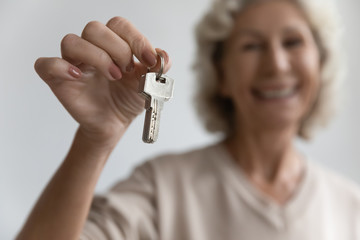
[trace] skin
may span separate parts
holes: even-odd
[[[249,6],[237,16],[234,29],[225,43],[224,56],[221,63],[221,69],[223,73],[220,94],[233,100],[235,106],[237,127],[234,136],[227,140],[225,144],[235,160],[245,172],[252,183],[262,192],[278,204],[284,205],[292,196],[302,178],[304,170],[302,157],[293,146],[293,141],[297,134],[301,120],[311,107],[319,89],[320,57],[316,43],[307,21],[303,14],[293,3],[283,0],[275,1],[260,1]],[[287,97],[276,99],[265,99],[259,96],[258,91],[276,90],[290,88],[295,88],[295,93]]]
[[[35,64],[35,68],[40,77],[45,81],[62,104],[79,124],[78,129],[69,152],[41,195],[16,239],[79,239],[83,227],[88,214],[96,183],[111,152],[132,121],[143,109],[144,101],[137,92],[139,78],[151,66],[155,72],[160,66],[156,58],[156,51],[164,55],[166,64],[165,73],[170,67],[171,63],[165,51],[153,48],[148,40],[126,18],[114,17],[105,25],[98,22],[91,22],[86,25],[81,36],[71,34],[64,37],[61,44],[62,58],[39,58]],[[304,18],[295,7],[285,2],[280,0],[261,2],[250,6],[239,15],[233,32],[226,43],[226,52],[221,65],[224,73],[221,91],[223,95],[233,99],[236,107],[239,128],[233,138],[228,139],[225,143],[230,152],[255,185],[266,194],[279,203],[285,203],[301,178],[302,164],[297,153],[291,143],[296,133],[299,121],[311,104],[316,92],[319,67],[317,50]],[[256,100],[251,94],[251,88],[281,84],[287,81],[300,83],[301,88],[294,98],[284,101],[265,102]],[[246,34],[239,39],[237,32],[246,27],[260,34],[263,44],[260,50],[246,52],[236,51],[243,46],[239,41],[254,40],[252,35]],[[289,35],[302,36],[303,44],[294,48],[284,47],[284,22],[297,29]],[[141,62],[133,62],[133,55]]]

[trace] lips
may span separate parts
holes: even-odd
[[[283,99],[288,98],[292,96],[296,93],[298,89],[297,86],[289,86],[285,87],[278,88],[260,89],[261,88],[254,89],[253,88],[252,93],[257,97],[264,100],[272,100]]]

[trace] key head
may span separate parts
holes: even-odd
[[[156,98],[163,101],[168,101],[173,95],[174,84],[174,80],[167,76],[163,74],[160,78],[157,78],[157,73],[153,72],[149,72],[141,77],[140,84],[140,92],[147,98]]]

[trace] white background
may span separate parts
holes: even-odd
[[[67,33],[81,34],[82,29],[90,20],[98,20],[105,23],[112,17],[118,15],[128,18],[150,39],[154,46],[167,50],[173,62],[173,67],[168,74],[176,80],[175,96],[165,107],[162,117],[161,129],[158,142],[153,145],[145,145],[141,140],[144,114],[137,118],[112,154],[97,186],[97,191],[103,191],[118,179],[126,176],[135,165],[150,157],[169,151],[182,151],[204,145],[217,140],[204,131],[193,110],[192,98],[194,82],[191,66],[194,56],[193,25],[208,6],[210,0],[184,0],[180,1],[162,0],[147,1],[133,0],[106,0],[100,1],[78,0],[56,0],[52,1],[40,0],[1,0],[0,5],[0,239],[13,239],[45,185],[63,159],[71,143],[77,124],[62,107],[45,83],[38,77],[33,69],[34,60],[41,56],[60,56],[59,46],[62,38]],[[360,162],[359,129],[358,124],[360,117],[359,102],[360,68],[358,64],[360,32],[358,25],[360,21],[359,8],[359,0],[342,0],[340,9],[346,28],[345,49],[347,53],[348,75],[342,89],[344,98],[341,111],[327,129],[319,132],[311,144],[300,143],[300,147],[309,155],[333,169],[360,183]]]

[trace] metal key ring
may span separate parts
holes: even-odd
[[[156,79],[160,79],[163,73],[164,67],[164,58],[159,52],[158,55],[159,56],[161,61],[161,65],[159,71],[156,76]]]

